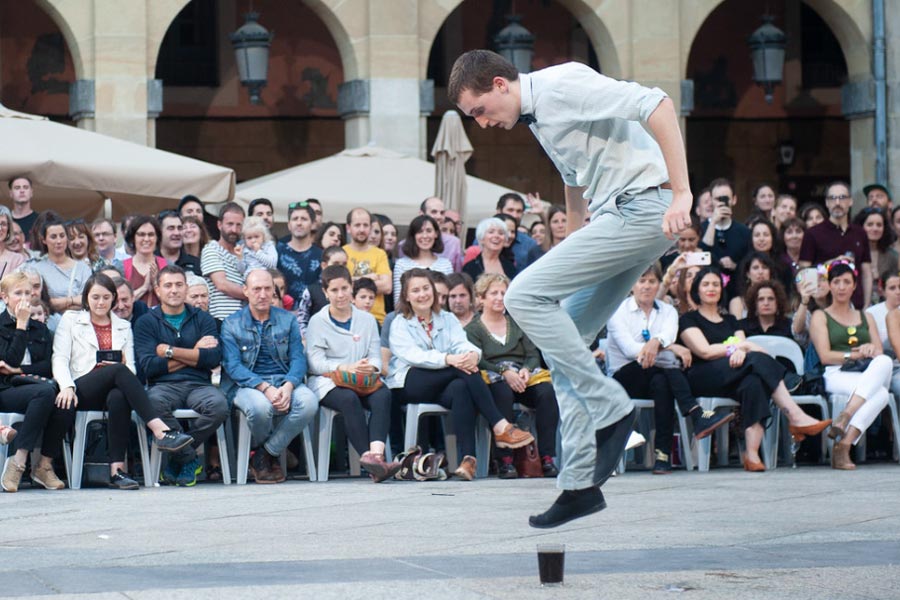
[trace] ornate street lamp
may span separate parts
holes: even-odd
[[[771,104],[773,100],[773,88],[782,81],[786,40],[786,34],[773,24],[774,18],[770,15],[764,15],[762,19],[765,23],[752,33],[747,40],[750,49],[755,82],[762,86],[765,92],[765,99],[767,103]]]
[[[529,73],[534,52],[534,45],[535,37],[525,27],[520,24],[521,15],[507,15],[509,24],[500,31],[493,39],[497,52],[512,63],[520,73]]]
[[[251,104],[261,104],[260,92],[267,82],[267,77],[269,50],[274,35],[257,22],[259,14],[251,10],[246,16],[246,22],[238,30],[229,35],[235,54],[239,77],[242,85],[248,88]]]

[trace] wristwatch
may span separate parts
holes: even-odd
[[[851,360],[851,355],[852,357],[851,351],[848,351],[843,354],[844,361],[848,361]]]
[[[165,357],[168,359],[172,359],[174,356],[174,350],[172,346],[170,344],[165,351]]]

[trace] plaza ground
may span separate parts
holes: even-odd
[[[552,531],[529,529],[526,517],[549,505],[557,493],[550,480],[409,482],[374,485],[363,479],[333,479],[325,484],[293,480],[280,485],[226,486],[206,483],[193,488],[157,488],[128,492],[100,489],[54,492],[24,488],[19,494],[0,494],[0,597],[169,598],[506,598],[518,600],[543,598],[900,598],[900,465],[883,463],[863,465],[855,472],[837,472],[825,467],[780,468],[771,473],[751,474],[734,468],[659,476],[633,470],[606,483],[607,510]],[[535,545],[542,542],[566,543],[566,582],[563,588],[543,589],[538,585]]]

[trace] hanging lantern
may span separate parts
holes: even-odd
[[[252,104],[261,104],[260,90],[267,84],[267,76],[269,51],[274,34],[270,32],[257,22],[259,14],[252,11],[245,15],[246,21],[238,30],[228,36],[234,49],[239,78],[242,85],[248,88]]]
[[[495,47],[498,53],[512,63],[520,73],[529,73],[534,52],[534,45],[535,37],[525,27],[520,24],[521,15],[507,15],[509,24],[500,31],[494,38]]]
[[[782,82],[785,53],[786,37],[785,33],[773,24],[774,17],[765,14],[762,19],[765,23],[752,33],[748,39],[748,44],[751,54],[754,81],[764,88],[766,103],[772,104],[774,87]]]

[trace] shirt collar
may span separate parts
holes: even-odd
[[[519,75],[520,89],[520,101],[521,105],[520,114],[534,114],[533,92],[532,87],[532,78],[530,74],[520,73]]]
[[[629,296],[628,301],[628,310],[631,312],[637,312],[641,311],[641,310],[634,297],[635,296]],[[651,312],[659,310],[659,305],[655,299],[653,303],[653,308]]]

